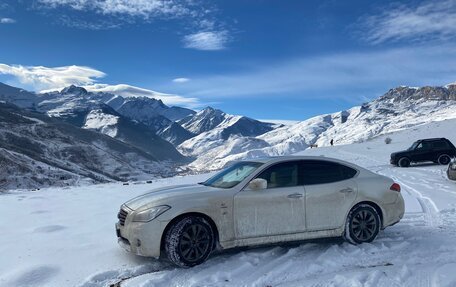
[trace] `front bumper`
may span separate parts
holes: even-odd
[[[136,222],[132,222],[127,219],[127,220],[123,226],[117,222],[115,226],[119,245],[125,250],[140,256],[159,258],[161,251],[161,238],[167,223],[156,220],[156,219],[146,223]]]

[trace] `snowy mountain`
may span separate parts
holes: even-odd
[[[239,137],[254,137],[265,133],[274,129],[275,125],[274,124],[261,122],[247,117],[230,115],[222,113],[224,119],[216,126],[184,142],[177,148],[185,155],[198,157],[203,156],[207,156],[207,152],[213,149],[221,146],[230,141]],[[218,110],[212,110],[216,113],[208,113],[203,110],[201,114],[210,115],[212,117],[201,117],[202,121],[195,121],[193,127],[199,126],[201,128],[205,125],[198,125],[199,123],[212,124],[218,121],[218,117],[220,114]]]
[[[153,111],[173,121],[181,119],[187,116],[195,113],[193,110],[176,106],[167,106],[160,100],[166,97],[166,100],[172,102],[176,100],[176,98],[180,98],[179,96],[157,92],[129,85],[123,84],[114,85],[98,84],[93,85],[87,86],[84,87],[90,92],[107,94],[116,95],[125,100],[125,99],[134,100],[135,98],[142,100],[147,99],[151,99],[152,106],[156,106]],[[158,104],[154,104],[154,102],[158,102]]]
[[[171,124],[164,128],[160,129],[157,133],[157,135],[171,143],[175,146],[177,146],[183,142],[195,136],[195,134],[194,134],[189,131],[185,129],[177,123],[176,122],[172,122]]]
[[[40,98],[46,102],[59,103],[78,100],[81,102],[87,102],[92,101],[106,104],[124,116],[141,122],[152,127],[156,128],[155,124],[159,121],[155,118],[167,118],[167,122],[159,125],[159,129],[163,127],[162,125],[184,118],[195,113],[193,110],[179,107],[167,107],[161,100],[145,97],[124,97],[110,93],[100,92],[88,92],[85,88],[72,85],[60,91],[56,91],[40,94]],[[44,106],[44,103],[40,104]]]
[[[135,120],[143,121],[147,124],[147,120],[157,116],[162,116],[172,121],[176,121],[186,117],[194,114],[195,112],[189,109],[178,107],[169,107],[164,104],[161,100],[150,98],[123,98],[123,102],[119,103],[118,97],[116,97],[117,104],[120,105],[115,109],[120,113]],[[111,100],[107,102],[109,104]]]
[[[169,160],[180,162],[185,158],[168,142],[156,134],[156,130],[136,119],[126,116],[120,112],[121,108],[117,110],[110,106],[107,99],[118,98],[117,96],[105,94],[96,94],[89,92],[82,87],[70,86],[59,92],[53,92],[39,95],[40,100],[37,106],[37,110],[55,118],[59,118],[78,127],[89,129],[102,133],[144,150],[159,160]],[[164,122],[163,126],[166,127],[172,123],[170,120],[158,114],[155,118],[158,122]],[[137,114],[141,115],[141,110]]]
[[[62,119],[76,126],[94,130],[140,148],[157,158],[181,162],[185,159],[167,140],[177,144],[193,136],[181,127],[176,127],[171,120],[161,114],[165,114],[171,117],[184,117],[195,112],[186,108],[168,107],[159,100],[148,98],[140,98],[136,97],[126,98],[107,93],[96,93],[90,92],[83,88],[72,85],[61,90],[39,94],[35,94],[2,84],[0,90],[6,102],[20,105],[46,114],[51,117]],[[166,128],[165,141],[160,136]]]
[[[101,109],[110,114],[115,114],[143,124],[147,126],[156,134],[167,140],[172,139],[172,143],[176,145],[186,140],[194,135],[175,125],[174,122],[181,119],[196,114],[193,110],[180,107],[169,107],[160,100],[144,96],[121,96],[106,92],[105,89],[99,89],[99,91],[91,92],[82,87],[78,87],[73,85],[65,88],[60,91],[50,91],[39,94],[29,92],[0,83],[0,100],[14,104],[18,106],[38,110],[36,111],[47,113],[49,116],[62,118],[69,122],[78,126],[83,126],[85,123],[85,117],[93,110],[97,110]],[[99,126],[103,123],[98,123],[99,130],[104,130]],[[92,123],[96,118],[91,118]],[[126,92],[124,87],[122,93]]]
[[[177,145],[195,135],[176,125],[174,121],[193,115],[195,112],[189,109],[178,107],[167,107],[161,100],[145,97],[124,97],[110,93],[100,92],[95,93],[91,92],[87,92],[84,88],[72,86],[64,89],[60,92],[54,92],[54,98],[58,98],[63,100],[63,106],[72,105],[71,100],[64,97],[68,94],[72,93],[76,101],[81,101],[93,108],[98,102],[98,105],[103,104],[110,107],[122,118],[132,120],[133,122],[142,124],[151,130],[147,134],[153,133],[175,145]],[[134,144],[134,141],[130,140],[126,137],[122,137],[124,141]],[[45,97],[50,93],[41,95]],[[73,108],[79,105],[76,103]],[[99,130],[104,130],[100,126]],[[114,114],[112,111],[108,114]],[[141,130],[145,130],[144,126]],[[139,134],[136,138],[140,138]],[[107,127],[105,130],[111,128]]]
[[[33,93],[17,88],[4,84],[0,82],[0,101],[13,103],[19,107],[30,108],[34,107],[36,103],[36,95]]]
[[[178,121],[181,126],[192,133],[197,135],[210,130],[216,127],[226,119],[229,116],[220,110],[208,107],[195,114],[182,119]]]
[[[150,154],[159,160],[168,160],[181,163],[187,160],[178,152],[171,143],[163,139],[147,126],[139,122],[134,121],[121,115],[110,109],[98,109],[96,110],[91,110],[85,117],[85,121],[82,128],[87,129],[91,129],[107,135],[133,146],[137,147]]]
[[[83,182],[97,183],[118,180],[134,180],[174,174],[174,163],[164,159],[160,150],[156,151],[157,158],[149,152],[96,132],[79,128],[55,118],[51,118],[45,115],[24,110],[12,105],[0,103],[0,177],[0,190],[5,190],[19,188],[39,188],[47,186],[65,186]],[[103,120],[108,120],[110,125],[115,119],[103,117]],[[99,117],[99,113],[90,113],[90,117]]]
[[[221,168],[230,161],[247,158],[283,155],[294,153],[307,149],[310,145],[327,146],[332,138],[336,144],[347,144],[357,142],[361,142],[379,135],[416,126],[435,121],[456,118],[456,85],[448,85],[444,87],[424,87],[420,88],[400,87],[388,91],[385,95],[371,102],[343,111],[331,114],[322,115],[291,125],[281,127],[255,137],[231,137],[226,140],[221,140],[211,132],[191,139],[181,144],[178,149],[185,154],[199,157],[190,164],[190,168],[198,170],[213,170]]]

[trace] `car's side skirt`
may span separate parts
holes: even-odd
[[[344,231],[343,228],[337,228],[337,229],[314,231],[299,233],[287,234],[279,235],[275,235],[259,237],[244,238],[231,241],[220,242],[221,247],[224,249],[239,247],[248,246],[254,246],[271,244],[297,241],[313,239],[322,238],[341,237]]]

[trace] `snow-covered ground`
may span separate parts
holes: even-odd
[[[117,212],[121,203],[150,189],[171,184],[197,182],[205,179],[208,175],[180,177],[155,181],[151,184],[111,184],[61,189],[47,189],[35,192],[14,192],[0,196],[2,235],[0,239],[0,286],[109,286],[118,282],[123,286],[388,286],[456,286],[456,183],[447,180],[444,166],[422,164],[406,169],[389,166],[389,153],[408,147],[417,138],[446,136],[456,144],[456,119],[433,123],[382,136],[362,143],[306,150],[300,154],[336,157],[351,161],[377,172],[391,177],[400,183],[406,203],[406,214],[400,223],[381,232],[373,243],[356,246],[337,240],[320,240],[298,244],[228,251],[211,257],[205,264],[189,269],[181,269],[153,260],[134,256],[123,251],[117,245],[114,227]],[[393,140],[388,146],[383,142],[387,135]]]

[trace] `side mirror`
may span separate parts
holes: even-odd
[[[267,181],[264,179],[260,178],[256,178],[249,182],[248,186],[250,190],[256,191],[259,190],[266,189],[267,187]]]

